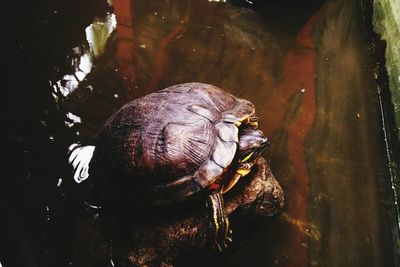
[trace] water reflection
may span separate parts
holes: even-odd
[[[94,61],[103,54],[108,39],[116,27],[116,19],[114,14],[109,14],[105,17],[100,19],[98,18],[85,29],[86,37],[86,42],[77,47],[73,48],[74,53],[71,59],[71,65],[73,69],[73,73],[64,75],[61,79],[55,82],[51,82],[53,89],[53,96],[57,102],[60,102],[59,97],[62,96],[65,98],[79,87],[79,85],[92,70]]]

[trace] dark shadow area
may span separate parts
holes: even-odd
[[[0,249],[0,262],[5,266],[68,266],[74,246],[74,236],[77,219],[81,210],[80,189],[68,179],[59,173],[69,173],[65,159],[65,150],[73,139],[72,131],[64,124],[65,112],[57,107],[51,93],[50,81],[60,77],[70,69],[69,60],[73,47],[81,43],[84,37],[84,29],[97,16],[103,16],[110,9],[105,1],[14,1],[9,3],[3,11],[13,16],[7,18],[7,26],[3,25],[2,54],[6,71],[3,92],[1,117],[5,131],[3,142],[3,153],[6,154],[0,186],[0,211],[2,215]],[[56,186],[60,178],[63,182],[62,188]]]

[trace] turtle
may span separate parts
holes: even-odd
[[[258,158],[269,145],[269,140],[259,128],[254,105],[249,101],[235,96],[211,84],[193,82],[174,85],[128,102],[113,114],[106,122],[98,134],[95,145],[84,146],[76,143],[70,147],[69,161],[74,168],[74,178],[78,183],[89,177],[89,166],[103,171],[103,179],[99,190],[104,197],[112,198],[138,206],[158,205],[167,205],[181,202],[201,192],[206,196],[206,201],[210,214],[210,228],[213,246],[221,250],[232,238],[229,220],[224,209],[223,196],[237,183],[240,178],[248,174]]]

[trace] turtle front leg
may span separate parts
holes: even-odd
[[[224,208],[224,203],[223,198],[221,192],[215,191],[210,193],[208,199],[207,204],[209,209],[210,215],[210,227],[212,247],[221,251],[227,247],[227,242],[232,242],[232,231],[229,225],[229,220]]]
[[[240,165],[239,165],[231,179],[229,179],[227,184],[223,185],[221,190],[222,194],[224,194],[228,192],[239,180],[242,177],[247,175],[251,170],[254,164],[254,162],[249,162],[251,163],[240,163]]]

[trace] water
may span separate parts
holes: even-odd
[[[90,266],[107,260],[112,247],[117,250],[107,234],[100,236],[93,220],[97,212],[84,206],[86,187],[74,183],[67,165],[65,152],[72,141],[90,142],[107,117],[128,101],[173,84],[195,81],[213,84],[253,102],[261,119],[260,127],[271,140],[271,147],[265,155],[285,192],[286,205],[282,213],[257,225],[227,254],[209,261],[230,266],[397,266],[399,261],[394,204],[380,116],[377,85],[374,75],[374,62],[363,23],[361,4],[356,1],[311,1],[307,4],[287,0],[276,3],[249,1],[218,2],[169,0],[165,1],[113,1],[113,9],[106,3],[59,2],[41,6],[22,4],[16,8],[21,14],[8,34],[11,39],[6,58],[19,67],[10,69],[9,85],[4,103],[8,162],[2,184],[3,244],[0,262],[5,266]],[[104,23],[113,13],[116,18],[116,26],[102,55],[71,64],[91,49],[87,43],[85,29],[97,17]],[[66,89],[65,75],[78,71],[78,82],[70,83],[69,90],[60,90],[63,85]],[[94,243],[84,240],[87,236],[97,237]],[[83,61],[89,68],[79,67]],[[81,245],[94,244],[90,249]]]

